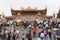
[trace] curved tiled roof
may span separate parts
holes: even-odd
[[[37,9],[38,7],[33,8],[29,7],[26,8],[22,7],[21,6],[21,10],[15,10],[12,8],[11,7],[11,11],[42,11],[46,10],[47,12],[47,8],[41,9]]]

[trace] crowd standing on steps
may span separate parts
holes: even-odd
[[[27,21],[23,22],[21,28],[16,29],[15,26],[18,26],[16,24],[11,28],[15,28],[11,30],[14,30],[12,31],[7,29],[6,27],[2,28],[2,30],[0,30],[0,36],[1,40],[20,40],[18,39],[23,40],[34,40],[32,39],[38,40],[60,40],[60,22],[59,22],[56,20],[57,21],[53,20],[54,21],[50,20],[42,20],[42,22],[40,22],[40,23],[35,21],[29,22]],[[2,27],[0,24],[0,29]],[[13,24],[9,26],[9,27],[13,25],[14,23]],[[37,39],[35,39],[35,38],[36,38]]]

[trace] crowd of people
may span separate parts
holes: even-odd
[[[14,29],[12,30],[14,31],[7,30],[7,28],[2,28],[1,33],[0,31],[0,36],[1,40],[33,40],[35,37],[36,39],[35,40],[60,40],[60,29],[59,31],[60,27],[60,22],[57,20],[52,20],[54,21],[47,19],[49,20],[41,20],[43,21],[39,23],[35,21],[28,24],[27,22],[23,22],[22,25],[21,29],[20,30]],[[22,30],[22,34],[20,34],[21,32]],[[21,37],[20,39],[20,35],[22,35]],[[23,32],[26,31],[26,33]],[[27,32],[26,30],[27,28]],[[0,25],[0,27],[1,27],[1,26]]]

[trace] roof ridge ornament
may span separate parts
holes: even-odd
[[[33,8],[32,9],[29,5],[27,8],[21,7],[21,10],[37,10],[37,7]]]

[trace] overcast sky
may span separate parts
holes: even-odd
[[[0,0],[0,14],[3,13],[5,13],[6,16],[10,16],[11,14],[11,7],[14,9],[20,9],[22,7],[27,8],[29,5],[31,8],[38,7],[38,9],[43,9],[47,7],[47,15],[51,15],[55,13],[58,13],[60,4],[60,0]]]

